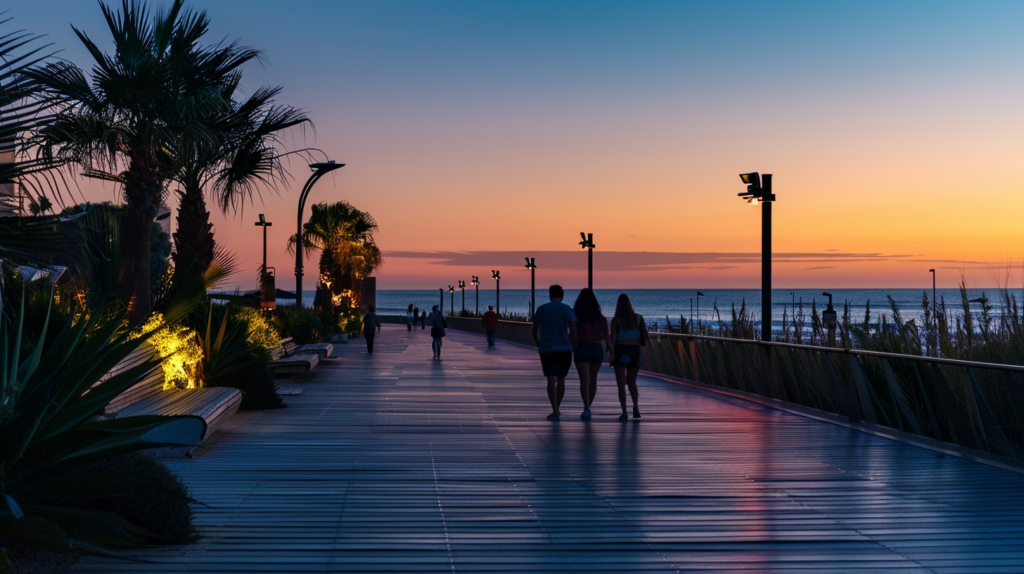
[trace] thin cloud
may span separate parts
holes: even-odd
[[[808,271],[813,270],[818,270],[833,269],[836,267],[832,266],[817,266],[815,267],[804,268]]]

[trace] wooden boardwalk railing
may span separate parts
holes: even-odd
[[[431,360],[428,332],[387,325],[375,341],[375,354],[367,355],[361,340],[336,347],[341,361],[328,361],[304,376],[280,382],[284,388],[302,387],[304,393],[286,397],[290,408],[237,415],[224,426],[232,429],[199,458],[166,461],[192,489],[201,540],[190,546],[131,551],[145,563],[94,557],[79,563],[77,571],[128,572],[600,572],[781,571],[822,572],[1020,572],[1024,559],[1024,475],[965,460],[729,397],[643,377],[640,382],[642,419],[620,424],[613,377],[603,368],[591,422],[578,420],[578,385],[570,380],[560,422],[546,421],[549,410],[535,351],[502,343],[490,350],[480,335],[450,331],[439,363]]]

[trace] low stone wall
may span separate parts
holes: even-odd
[[[506,341],[522,344],[532,347],[537,347],[532,337],[532,324],[527,322],[508,321],[500,320],[498,325],[497,338]],[[486,334],[481,319],[477,318],[455,317],[446,317],[450,328],[458,330],[482,334]]]

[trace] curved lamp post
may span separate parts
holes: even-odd
[[[313,173],[307,181],[301,192],[298,205],[296,242],[296,264],[295,268],[296,282],[296,306],[303,307],[302,296],[303,256],[302,229],[304,208],[309,193],[316,182],[325,174],[345,166],[332,160],[327,162],[311,163],[310,167]]]
[[[771,341],[771,251],[771,207],[776,198],[772,191],[772,174],[759,175],[756,171],[750,173],[740,174],[741,179],[747,186],[747,191],[738,195],[754,205],[761,204],[762,212],[762,326],[761,341]]]
[[[588,249],[588,288],[593,289],[593,249],[596,247],[593,241],[593,234],[581,232],[582,241],[579,243],[583,249]]]
[[[535,273],[536,269],[535,258],[525,257],[526,263],[525,268],[531,270],[531,294],[530,317],[531,321],[533,319],[533,315],[535,311]]]
[[[496,281],[496,311],[500,317],[500,270],[492,270],[492,279]]]

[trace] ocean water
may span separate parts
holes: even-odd
[[[717,322],[720,316],[724,325],[729,323],[733,306],[738,310],[744,302],[759,326],[761,314],[761,291],[757,289],[704,289],[698,303],[697,291],[692,289],[597,289],[595,292],[606,316],[612,316],[618,295],[625,293],[630,297],[636,310],[649,322],[664,326],[667,317],[675,324],[683,317]],[[892,297],[899,309],[903,320],[915,319],[920,325],[923,319],[922,296],[926,291],[919,289],[832,289],[833,304],[841,318],[843,302],[850,302],[852,320],[859,323],[864,321],[865,312],[870,303],[871,323],[876,323],[880,314],[885,312],[888,322],[892,321],[892,309],[888,298]],[[826,308],[828,299],[821,289],[775,289],[772,296],[772,331],[781,329],[784,310],[791,319],[794,306],[798,309],[802,305],[805,315],[805,327],[809,332],[812,301],[816,303],[819,313]],[[443,299],[438,290],[382,290],[377,292],[377,311],[382,314],[404,314],[409,304],[428,310]],[[500,295],[502,312],[525,314],[529,313],[530,293],[528,289],[503,289]],[[995,314],[1002,313],[1004,305],[1002,293],[994,289],[968,289],[968,298],[973,299],[987,296]],[[937,289],[937,297],[946,301],[947,309],[956,314],[963,314],[959,289]],[[495,289],[479,290],[479,310],[495,304]],[[470,311],[477,309],[475,290],[467,288],[465,292],[465,308]],[[454,292],[454,308],[456,312],[463,308],[462,291]],[[565,302],[572,305],[580,291],[567,288]],[[537,306],[548,301],[547,290],[537,290]],[[446,290],[443,294],[444,311],[448,312],[452,306],[451,296]],[[981,303],[973,303],[971,312],[980,313]],[[1014,292],[1020,302],[1023,293]],[[929,288],[926,295],[933,297]]]

